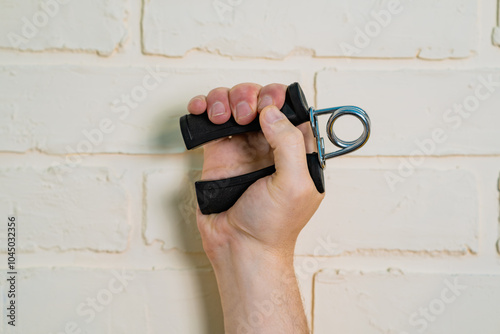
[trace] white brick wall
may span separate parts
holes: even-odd
[[[500,132],[496,125],[500,123],[500,114],[494,111],[500,104],[500,72],[494,69],[468,71],[445,70],[419,71],[361,71],[349,72],[329,70],[319,72],[317,76],[318,98],[318,106],[356,104],[368,110],[381,110],[385,112],[374,112],[370,114],[374,130],[382,126],[384,131],[373,131],[369,144],[364,150],[355,153],[359,155],[386,155],[397,156],[409,154],[441,155],[500,154]]]
[[[306,49],[318,56],[325,57],[355,55],[359,57],[386,57],[409,58],[417,57],[431,59],[468,57],[476,49],[475,44],[477,12],[477,3],[472,0],[453,0],[441,1],[437,4],[432,0],[419,1],[416,5],[413,0],[393,1],[356,0],[347,2],[340,0],[317,0],[305,2],[294,2],[292,6],[286,0],[234,1],[197,2],[193,0],[185,2],[185,6],[178,6],[176,1],[151,0],[146,4],[143,27],[145,33],[144,51],[149,54],[158,54],[170,56],[182,56],[192,49],[201,49],[230,56],[247,56],[273,58],[283,58],[295,49]],[[192,9],[189,18],[183,15],[187,7]],[[431,24],[421,24],[425,21]]]
[[[221,309],[217,286],[213,272],[206,270],[188,270],[182,271],[172,270],[144,271],[125,269],[40,268],[23,270],[18,282],[18,290],[22,292],[19,297],[19,302],[22,312],[20,316],[18,333],[58,333],[62,332],[103,333],[140,333],[149,331],[151,333],[199,333],[205,331],[218,332],[221,327]],[[50,307],[42,307],[41,302],[49,302]],[[38,321],[28,321],[36,315]],[[53,295],[54,291],[58,291],[59,297]],[[50,303],[51,298],[56,300]]]
[[[327,161],[326,175],[327,198],[299,238],[296,250],[296,270],[313,333],[499,333],[500,325],[496,311],[500,293],[499,181],[500,177],[500,53],[497,14],[500,9],[496,0],[465,0],[247,1],[243,0],[167,1],[0,0],[0,221],[0,270],[6,272],[6,219],[9,214],[17,215],[19,240],[19,327],[14,329],[5,322],[6,280],[0,279],[0,333],[167,333],[223,334],[221,311],[214,275],[202,250],[194,215],[193,181],[198,178],[202,162],[201,150],[184,154],[182,145],[172,139],[189,98],[218,86],[230,86],[242,82],[300,82],[310,103],[320,108],[348,104],[362,106],[371,116],[373,131],[367,146],[352,155]],[[339,134],[354,137],[359,123],[339,119]],[[444,290],[456,281],[467,287],[454,297]],[[129,278],[123,291],[118,285],[117,273]]]
[[[30,0],[20,3],[9,0],[3,0],[0,18],[3,33],[0,37],[0,47],[21,50],[41,51],[55,49],[94,52],[103,55],[109,55],[124,42],[127,36],[126,29],[127,12],[125,7],[128,2],[124,0],[98,1],[48,0],[44,1]]]
[[[4,139],[0,144],[0,149],[11,152],[22,152],[33,149],[56,154],[93,153],[164,153],[181,152],[185,149],[182,142],[171,143],[161,138],[166,126],[173,122],[177,125],[178,119],[185,111],[185,104],[194,92],[201,95],[217,85],[233,85],[243,81],[255,81],[263,83],[300,81],[301,77],[298,71],[201,70],[188,69],[181,71],[157,65],[152,66],[136,67],[54,66],[7,66],[0,70],[0,84],[5,88],[0,94],[3,124],[0,129],[0,134]]]
[[[314,328],[316,333],[332,333],[331,328],[349,328],[354,333],[395,333],[399,334],[414,333],[455,333],[464,334],[478,332],[489,334],[499,333],[500,319],[496,314],[497,310],[496,304],[500,297],[500,277],[496,275],[463,275],[405,273],[397,269],[392,268],[385,272],[346,272],[330,270],[319,272],[315,278],[315,304],[320,306],[314,315]]]
[[[16,168],[0,170],[1,201],[8,204],[5,212],[21,217],[22,231],[18,244],[20,250],[31,251],[54,248],[63,250],[78,249],[88,249],[98,251],[122,251],[126,250],[129,231],[128,206],[127,195],[119,180],[104,168],[75,168],[63,178],[54,167],[42,170],[35,170],[28,168]],[[2,244],[5,245],[5,233],[2,233]]]
[[[388,173],[397,174],[397,170],[360,169],[346,170],[331,168],[325,176],[327,193],[325,201],[303,232],[297,246],[297,253],[306,255],[329,255],[328,249],[318,247],[319,240],[323,238],[335,244],[335,253],[350,252],[362,249],[383,249],[388,250],[477,252],[478,218],[478,196],[476,186],[476,181],[469,171],[457,170],[441,170],[419,168],[412,176],[391,187],[386,180]]]

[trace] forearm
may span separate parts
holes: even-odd
[[[292,254],[284,256],[271,254],[264,251],[252,251],[248,249],[232,250],[212,260],[217,278],[221,297],[225,322],[225,334],[262,334],[273,333],[302,334],[309,333],[306,319],[294,271]]]

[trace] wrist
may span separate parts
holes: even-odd
[[[282,296],[288,294],[284,292],[297,288],[297,282],[294,269],[293,260],[293,253],[283,252],[277,252],[273,250],[266,249],[260,246],[256,247],[248,244],[239,244],[236,246],[228,247],[226,251],[219,253],[215,258],[210,258],[222,296],[229,293],[239,301],[246,300],[266,300],[273,296]]]
[[[262,267],[269,268],[281,268],[288,267],[293,269],[293,248],[285,248],[269,247],[261,243],[254,240],[235,240],[233,239],[225,244],[206,252],[215,270],[224,270],[229,268],[234,269],[239,268],[242,270],[255,270]]]

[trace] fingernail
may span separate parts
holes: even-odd
[[[212,106],[210,110],[210,116],[212,117],[216,117],[225,114],[225,107],[223,103],[219,102],[215,102]]]
[[[273,104],[273,100],[271,96],[267,95],[266,95],[262,97],[261,97],[258,104],[258,108],[259,110],[263,110],[265,107]]]
[[[236,118],[237,120],[246,118],[248,116],[253,113],[253,111],[247,102],[243,101],[242,101],[236,105]]]
[[[275,108],[274,106],[267,109],[266,108],[265,116],[266,122],[271,124],[276,122],[285,118],[284,114],[276,107]]]

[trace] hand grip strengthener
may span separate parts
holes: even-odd
[[[369,139],[371,127],[369,117],[363,109],[355,106],[345,106],[316,110],[308,105],[299,83],[293,83],[287,87],[285,102],[281,110],[294,126],[310,121],[312,130],[316,140],[318,152],[310,153],[306,156],[309,173],[319,193],[325,192],[323,171],[325,164],[325,160],[352,152],[362,147]],[[200,181],[195,182],[197,198],[200,209],[203,214],[219,213],[227,210],[235,203],[248,187],[259,179],[275,173],[275,165],[253,172],[225,179]],[[211,123],[206,112],[200,115],[187,114],[180,118],[180,126],[185,145],[188,150],[192,149],[213,140],[248,132],[261,130],[258,117],[248,125],[239,125],[232,116],[226,123],[219,125]],[[359,119],[363,126],[363,132],[360,137],[352,141],[341,140],[335,133],[333,127],[336,120],[344,115],[350,115]],[[327,135],[330,141],[341,150],[325,153],[324,139],[320,134],[318,126],[318,115],[331,114],[326,127]]]

